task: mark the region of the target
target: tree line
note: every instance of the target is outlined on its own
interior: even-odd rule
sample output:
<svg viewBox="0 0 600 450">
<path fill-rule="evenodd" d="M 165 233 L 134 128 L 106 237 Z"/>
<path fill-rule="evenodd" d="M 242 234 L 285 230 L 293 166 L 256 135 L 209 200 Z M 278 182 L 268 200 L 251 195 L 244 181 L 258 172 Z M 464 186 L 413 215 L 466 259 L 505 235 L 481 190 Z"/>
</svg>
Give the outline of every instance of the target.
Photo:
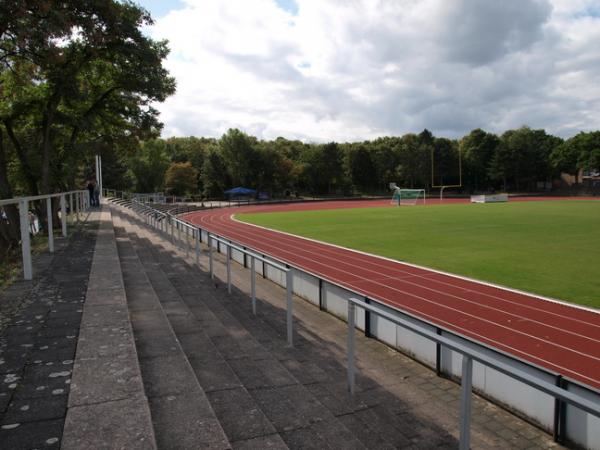
<svg viewBox="0 0 600 450">
<path fill-rule="evenodd" d="M 121 162 L 122 170 L 106 174 L 106 185 L 141 192 L 165 191 L 177 195 L 196 195 L 208 198 L 220 198 L 227 189 L 236 186 L 249 187 L 276 197 L 298 193 L 305 195 L 347 195 L 388 193 L 390 181 L 406 188 L 421 188 L 430 191 L 441 185 L 462 186 L 458 189 L 464 193 L 503 191 L 531 192 L 547 186 L 564 172 L 574 175 L 581 169 L 592 171 L 600 169 L 600 131 L 582 132 L 567 140 L 548 134 L 544 130 L 521 127 L 498 135 L 477 128 L 460 139 L 437 138 L 427 129 L 418 134 L 409 133 L 399 137 L 383 137 L 370 141 L 347 143 L 306 143 L 281 137 L 273 140 L 260 140 L 237 129 L 230 129 L 220 138 L 177 137 L 151 140 L 141 143 L 138 152 Z"/>
</svg>

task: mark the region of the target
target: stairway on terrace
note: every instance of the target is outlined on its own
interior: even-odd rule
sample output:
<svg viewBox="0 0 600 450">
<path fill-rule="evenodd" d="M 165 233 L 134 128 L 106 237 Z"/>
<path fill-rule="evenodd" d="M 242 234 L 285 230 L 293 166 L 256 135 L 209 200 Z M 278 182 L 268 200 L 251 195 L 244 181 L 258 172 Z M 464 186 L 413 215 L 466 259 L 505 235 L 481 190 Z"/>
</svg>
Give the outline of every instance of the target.
<svg viewBox="0 0 600 450">
<path fill-rule="evenodd" d="M 286 328 L 283 289 L 263 279 L 257 279 L 258 314 L 253 316 L 249 294 L 249 273 L 237 264 L 233 272 L 233 293 L 227 294 L 224 264 L 216 264 L 214 281 L 207 275 L 207 259 L 204 253 L 198 268 L 193 257 L 147 227 L 133 212 L 119 207 L 113 215 L 127 299 L 145 391 L 148 398 L 158 448 L 449 448 L 458 447 L 459 386 L 374 340 L 357 335 L 358 372 L 356 394 L 349 395 L 346 383 L 346 324 L 301 300 L 295 299 L 295 344 L 293 348 L 286 346 Z M 555 446 L 549 436 L 482 399 L 475 397 L 471 440 L 474 448 L 550 448 Z"/>
</svg>

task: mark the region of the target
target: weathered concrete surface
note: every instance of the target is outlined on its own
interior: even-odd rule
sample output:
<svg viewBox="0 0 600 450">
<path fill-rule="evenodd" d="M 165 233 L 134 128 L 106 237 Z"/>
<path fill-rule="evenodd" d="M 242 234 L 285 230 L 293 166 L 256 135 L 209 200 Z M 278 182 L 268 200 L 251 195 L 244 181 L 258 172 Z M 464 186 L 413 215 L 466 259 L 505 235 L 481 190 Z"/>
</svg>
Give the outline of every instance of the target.
<svg viewBox="0 0 600 450">
<path fill-rule="evenodd" d="M 154 449 L 156 445 L 148 403 L 144 390 L 126 302 L 125 293 L 111 216 L 107 208 L 101 212 L 100 222 L 81 325 L 81 332 L 76 354 L 62 445 L 63 449 L 113 448 L 118 449 Z"/>
<path fill-rule="evenodd" d="M 117 227 L 117 242 L 122 264 L 124 283 L 129 304 L 132 323 L 145 391 L 148 398 L 158 449 L 199 449 L 203 448 L 220 449 L 229 449 L 231 446 L 215 413 L 204 391 L 201 387 L 169 321 L 167 314 L 178 314 L 185 313 L 169 303 L 172 299 L 171 294 L 151 284 L 134 248 L 129 241 L 128 236 L 122 229 Z"/>
<path fill-rule="evenodd" d="M 55 254 L 44 254 L 34 257 L 34 280 L 16 282 L 0 295 L 0 449 L 60 448 L 74 359 L 82 314 L 82 309 L 90 271 L 99 216 L 97 212 L 91 212 L 87 221 L 77 228 L 69 226 L 69 238 L 55 237 Z"/>
</svg>

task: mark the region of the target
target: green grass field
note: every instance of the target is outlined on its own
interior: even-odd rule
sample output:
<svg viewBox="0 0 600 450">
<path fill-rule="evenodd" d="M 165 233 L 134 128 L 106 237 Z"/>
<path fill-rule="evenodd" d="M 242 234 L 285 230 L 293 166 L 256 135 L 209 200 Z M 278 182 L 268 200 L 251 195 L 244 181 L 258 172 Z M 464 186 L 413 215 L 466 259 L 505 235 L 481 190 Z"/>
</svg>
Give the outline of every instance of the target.
<svg viewBox="0 0 600 450">
<path fill-rule="evenodd" d="M 579 304 L 600 308 L 600 201 L 546 201 L 542 202 L 513 202 L 497 204 L 476 204 L 435 205 L 424 207 L 401 207 L 365 208 L 277 213 L 245 214 L 236 217 L 243 221 L 387 257 L 478 279 Z"/>
</svg>

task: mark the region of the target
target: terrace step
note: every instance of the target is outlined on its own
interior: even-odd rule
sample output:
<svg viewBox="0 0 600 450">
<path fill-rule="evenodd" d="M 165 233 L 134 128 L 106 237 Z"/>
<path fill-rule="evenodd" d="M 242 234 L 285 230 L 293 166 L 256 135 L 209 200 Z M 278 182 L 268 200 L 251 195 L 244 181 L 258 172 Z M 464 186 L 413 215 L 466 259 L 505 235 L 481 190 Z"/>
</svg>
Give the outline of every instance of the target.
<svg viewBox="0 0 600 450">
<path fill-rule="evenodd" d="M 127 235 L 121 227 L 115 227 L 125 289 L 144 387 L 148 399 L 158 449 L 232 448 L 212 408 L 204 391 L 200 385 L 188 360 L 174 332 L 166 313 L 172 305 L 154 290 L 149 280 L 144 267 Z"/>
<path fill-rule="evenodd" d="M 345 357 L 337 350 L 333 356 L 331 348 L 313 335 L 298 335 L 294 349 L 285 346 L 285 312 L 261 301 L 259 317 L 252 314 L 247 294 L 235 290 L 230 296 L 220 283 L 213 283 L 207 275 L 165 249 L 151 243 L 157 241 L 157 236 L 137 227 L 136 232 L 128 234 L 155 290 L 164 301 L 163 306 L 180 341 L 226 432 L 234 447 L 256 446 L 255 439 L 268 439 L 293 448 L 342 448 L 403 447 L 425 439 L 431 444 L 455 445 L 454 438 L 440 429 L 437 435 L 415 420 L 402 430 L 398 429 L 397 413 L 403 406 L 391 398 L 384 398 L 385 391 L 365 377 L 359 377 L 359 392 L 354 396 L 348 395 L 345 380 L 345 365 L 339 362 Z"/>
</svg>

